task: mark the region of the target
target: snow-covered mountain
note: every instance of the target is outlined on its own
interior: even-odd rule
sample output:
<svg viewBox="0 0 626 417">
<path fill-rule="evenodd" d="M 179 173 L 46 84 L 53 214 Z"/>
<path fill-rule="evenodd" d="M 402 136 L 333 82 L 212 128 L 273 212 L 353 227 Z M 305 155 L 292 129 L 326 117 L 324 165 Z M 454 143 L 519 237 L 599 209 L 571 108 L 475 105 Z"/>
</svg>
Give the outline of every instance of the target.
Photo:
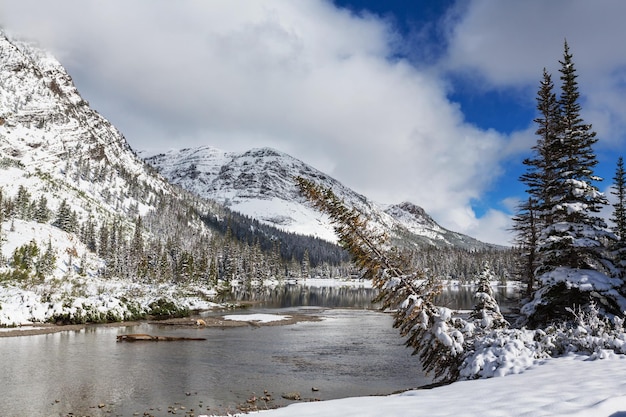
<svg viewBox="0 0 626 417">
<path fill-rule="evenodd" d="M 316 236 L 331 241 L 337 241 L 328 219 L 315 210 L 298 191 L 293 178 L 300 176 L 329 188 L 350 205 L 367 214 L 372 222 L 392 231 L 392 238 L 405 244 L 426 245 L 438 247 L 452 246 L 473 249 L 493 246 L 464 235 L 450 231 L 440 226 L 420 207 L 408 202 L 386 207 L 377 204 L 343 185 L 338 181 L 297 159 L 271 148 L 254 149 L 240 153 L 223 151 L 210 147 L 175 150 L 144 158 L 170 181 L 204 198 L 215 200 L 236 211 L 286 231 Z"/>
<path fill-rule="evenodd" d="M 48 53 L 31 45 L 10 39 L 0 31 L 0 325 L 32 321 L 57 320 L 66 321 L 122 319 L 151 311 L 148 305 L 177 292 L 168 282 L 154 283 L 148 274 L 141 277 L 134 265 L 145 264 L 147 272 L 152 265 L 143 251 L 144 245 L 158 243 L 158 233 L 171 237 L 175 249 L 193 251 L 191 239 L 176 243 L 174 232 L 163 233 L 156 211 L 179 205 L 187 213 L 197 203 L 189 200 L 188 195 L 162 178 L 133 152 L 120 132 L 81 97 L 68 74 L 58 61 Z M 207 239 L 214 233 L 196 216 L 179 222 L 169 219 L 172 230 Z M 196 297 L 199 306 L 210 304 Z M 188 299 L 177 307 L 190 306 Z M 207 205 L 202 208 L 205 214 L 211 209 Z"/>
<path fill-rule="evenodd" d="M 150 159 L 171 181 L 213 201 L 203 200 L 167 181 L 134 153 L 121 133 L 82 98 L 65 69 L 53 56 L 37 47 L 8 38 L 0 29 L 0 325 L 35 321 L 58 321 L 67 322 L 119 320 L 189 308 L 206 308 L 210 303 L 207 296 L 221 282 L 257 274 L 257 278 L 275 278 L 280 270 L 285 275 L 286 267 L 275 264 L 276 247 L 291 272 L 300 269 L 297 262 L 308 249 L 311 262 L 339 264 L 345 254 L 328 242 L 286 234 L 230 213 L 214 200 L 280 229 L 334 240 L 328 221 L 309 206 L 296 190 L 292 177 L 299 175 L 333 188 L 338 195 L 361 209 L 403 241 L 476 247 L 484 244 L 442 230 L 417 208 L 406 205 L 384 210 L 324 174 L 295 159 L 271 149 L 258 149 L 236 155 L 207 148 L 157 156 Z M 234 262 L 247 256 L 248 262 Z"/>
<path fill-rule="evenodd" d="M 2 58 L 0 62 L 0 154 L 5 172 L 11 165 L 31 178 L 28 190 L 33 194 L 50 187 L 49 181 L 63 188 L 68 188 L 69 196 L 62 193 L 49 193 L 52 208 L 58 205 L 61 197 L 71 197 L 76 200 L 93 200 L 92 206 L 118 213 L 121 209 L 135 205 L 141 214 L 149 210 L 149 195 L 133 198 L 119 199 L 129 188 L 131 183 L 144 182 L 150 192 L 158 193 L 172 189 L 166 181 L 156 175 L 150 174 L 145 165 L 133 152 L 120 132 L 98 113 L 81 97 L 68 74 L 58 61 L 47 52 L 17 41 L 11 41 L 0 31 L 0 50 Z M 3 181 L 3 190 L 8 194 L 15 192 L 22 181 Z M 108 177 L 106 181 L 96 181 L 88 176 L 95 174 Z M 76 204 L 76 209 L 88 211 L 91 205 Z"/>
</svg>

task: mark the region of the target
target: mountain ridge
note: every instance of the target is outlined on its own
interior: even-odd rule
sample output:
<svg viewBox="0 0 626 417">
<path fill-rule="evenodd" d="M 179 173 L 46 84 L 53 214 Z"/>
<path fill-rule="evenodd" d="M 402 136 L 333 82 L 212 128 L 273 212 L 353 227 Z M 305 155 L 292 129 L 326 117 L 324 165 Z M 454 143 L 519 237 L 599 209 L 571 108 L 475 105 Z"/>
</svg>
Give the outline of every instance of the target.
<svg viewBox="0 0 626 417">
<path fill-rule="evenodd" d="M 472 250 L 498 247 L 462 234 L 450 231 L 440 226 L 421 207 L 409 202 L 391 205 L 385 207 L 371 201 L 364 196 L 346 187 L 334 178 L 283 152 L 267 147 L 255 148 L 242 152 L 229 152 L 208 146 L 170 151 L 149 156 L 143 159 L 170 181 L 204 198 L 217 201 L 233 210 L 290 232 L 312 235 L 336 243 L 336 238 L 329 220 L 314 209 L 298 191 L 294 179 L 300 176 L 331 189 L 342 199 L 369 217 L 372 223 L 392 232 L 392 240 L 401 246 L 432 246 L 436 247 L 455 246 Z"/>
</svg>

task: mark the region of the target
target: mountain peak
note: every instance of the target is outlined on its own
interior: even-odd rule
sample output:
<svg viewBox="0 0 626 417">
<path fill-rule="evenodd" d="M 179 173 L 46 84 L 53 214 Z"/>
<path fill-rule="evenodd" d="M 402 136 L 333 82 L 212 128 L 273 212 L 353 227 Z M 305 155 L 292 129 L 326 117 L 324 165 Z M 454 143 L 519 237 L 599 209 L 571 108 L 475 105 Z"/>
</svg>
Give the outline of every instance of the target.
<svg viewBox="0 0 626 417">
<path fill-rule="evenodd" d="M 333 242 L 337 241 L 332 225 L 327 217 L 317 212 L 299 192 L 295 183 L 295 177 L 300 176 L 324 187 L 332 189 L 337 196 L 369 217 L 371 222 L 402 237 L 407 242 L 420 246 L 457 246 L 474 248 L 490 246 L 471 238 L 446 230 L 437 224 L 421 207 L 409 202 L 404 202 L 384 209 L 361 195 L 346 187 L 338 181 L 286 153 L 267 147 L 251 149 L 241 153 L 220 151 L 210 147 L 173 151 L 145 159 L 171 181 L 205 198 L 218 201 L 233 210 L 285 231 L 316 236 Z"/>
<path fill-rule="evenodd" d="M 389 206 L 385 211 L 397 219 L 404 218 L 407 222 L 411 221 L 415 221 L 421 224 L 428 225 L 434 228 L 441 228 L 422 207 L 410 202 L 406 201 L 395 205 Z"/>
</svg>

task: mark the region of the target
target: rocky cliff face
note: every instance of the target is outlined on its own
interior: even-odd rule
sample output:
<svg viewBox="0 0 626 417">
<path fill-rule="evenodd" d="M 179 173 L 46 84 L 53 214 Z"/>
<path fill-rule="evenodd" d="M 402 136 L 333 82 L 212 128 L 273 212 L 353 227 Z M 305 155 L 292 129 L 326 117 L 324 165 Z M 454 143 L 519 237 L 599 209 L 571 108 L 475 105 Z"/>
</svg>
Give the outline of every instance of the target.
<svg viewBox="0 0 626 417">
<path fill-rule="evenodd" d="M 0 155 L 7 162 L 20 163 L 25 175 L 43 180 L 42 175 L 49 179 L 59 181 L 58 185 L 70 194 L 62 196 L 85 203 L 76 205 L 86 211 L 90 205 L 119 212 L 120 208 L 140 207 L 145 211 L 150 209 L 149 204 L 150 192 L 161 192 L 172 189 L 165 181 L 149 172 L 143 161 L 134 154 L 120 132 L 98 113 L 82 98 L 64 68 L 48 53 L 26 44 L 10 40 L 0 31 L 0 149 Z M 145 182 L 147 195 L 129 197 L 130 183 Z M 59 202 L 61 194 L 50 194 L 49 202 L 54 208 Z M 3 185 L 10 194 L 19 184 L 15 182 Z M 32 192 L 44 192 L 46 187 L 33 184 Z M 91 199 L 91 205 L 86 202 L 85 198 Z"/>
</svg>

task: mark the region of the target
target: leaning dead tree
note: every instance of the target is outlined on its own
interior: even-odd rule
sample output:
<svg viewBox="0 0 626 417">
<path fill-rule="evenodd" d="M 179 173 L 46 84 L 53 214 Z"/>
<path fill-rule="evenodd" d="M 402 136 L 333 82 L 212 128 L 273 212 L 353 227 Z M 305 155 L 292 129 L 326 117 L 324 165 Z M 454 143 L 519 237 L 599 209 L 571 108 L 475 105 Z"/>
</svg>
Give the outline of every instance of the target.
<svg viewBox="0 0 626 417">
<path fill-rule="evenodd" d="M 433 301 L 440 292 L 441 288 L 435 280 L 426 276 L 423 271 L 410 271 L 405 261 L 389 246 L 387 236 L 369 225 L 366 216 L 354 208 L 350 208 L 330 190 L 301 177 L 297 177 L 296 181 L 300 191 L 317 209 L 329 216 L 341 246 L 349 252 L 355 265 L 362 269 L 364 276 L 371 279 L 374 287 L 381 290 L 376 301 L 382 302 L 383 308 L 394 312 L 394 327 L 399 329 L 401 335 L 407 337 L 406 344 L 420 360 L 426 372 L 432 372 L 436 378 L 442 381 L 452 381 L 458 378 L 465 348 L 466 337 L 473 333 L 473 326 L 464 320 L 452 317 L 452 311 L 448 308 L 436 306 Z"/>
</svg>

